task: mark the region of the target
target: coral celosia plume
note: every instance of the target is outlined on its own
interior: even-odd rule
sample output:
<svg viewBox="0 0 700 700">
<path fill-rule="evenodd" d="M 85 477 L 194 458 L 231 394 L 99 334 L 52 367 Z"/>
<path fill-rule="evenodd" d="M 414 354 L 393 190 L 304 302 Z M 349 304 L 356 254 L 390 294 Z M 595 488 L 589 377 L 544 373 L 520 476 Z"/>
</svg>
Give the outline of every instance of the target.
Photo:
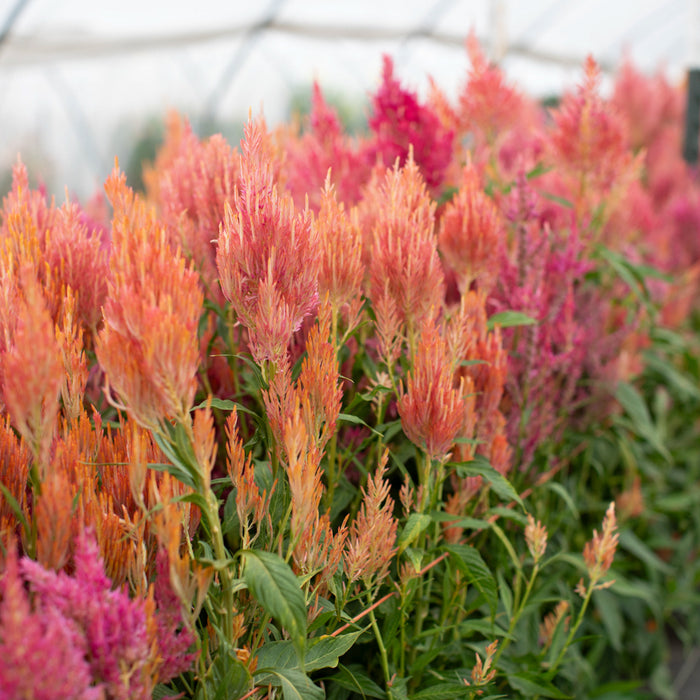
<svg viewBox="0 0 700 700">
<path fill-rule="evenodd" d="M 247 124 L 241 161 L 240 188 L 234 209 L 227 204 L 218 244 L 217 263 L 222 290 L 236 312 L 237 319 L 248 328 L 252 355 L 259 364 L 269 360 L 276 364 L 283 362 L 292 333 L 299 329 L 304 318 L 314 310 L 318 302 L 318 270 L 320 262 L 318 239 L 309 211 L 296 212 L 290 196 L 279 192 L 274 180 L 274 173 L 266 153 L 264 125 L 259 120 Z"/>
<path fill-rule="evenodd" d="M 127 187 L 124 176 L 115 169 L 105 186 L 114 210 L 112 229 L 109 293 L 104 309 L 105 324 L 97 342 L 97 356 L 106 373 L 110 385 L 117 393 L 119 400 L 143 426 L 153 428 L 166 418 L 187 416 L 194 397 L 199 356 L 197 328 L 203 300 L 196 273 L 180 254 L 170 247 L 165 229 L 141 200 Z"/>
</svg>

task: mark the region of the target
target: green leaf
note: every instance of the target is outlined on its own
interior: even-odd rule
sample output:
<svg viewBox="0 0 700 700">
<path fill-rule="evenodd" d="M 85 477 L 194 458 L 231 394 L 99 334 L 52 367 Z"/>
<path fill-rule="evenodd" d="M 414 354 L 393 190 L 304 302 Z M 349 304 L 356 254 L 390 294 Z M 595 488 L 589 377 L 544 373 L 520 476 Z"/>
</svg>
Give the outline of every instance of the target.
<svg viewBox="0 0 700 700">
<path fill-rule="evenodd" d="M 420 513 L 411 513 L 408 518 L 406 523 L 398 539 L 398 552 L 401 553 L 430 525 L 432 519 L 429 515 Z"/>
<path fill-rule="evenodd" d="M 407 547 L 404 553 L 409 560 L 413 566 L 416 573 L 420 572 L 422 568 L 423 554 L 424 554 L 423 550 L 419 550 L 409 547 Z"/>
<path fill-rule="evenodd" d="M 607 590 L 598 590 L 593 592 L 593 601 L 601 619 L 606 632 L 606 638 L 610 643 L 611 647 L 618 652 L 622 650 L 622 632 L 625 626 L 624 621 L 620 612 L 620 599 Z"/>
<path fill-rule="evenodd" d="M 258 417 L 257 413 L 238 402 L 222 399 L 215 397 L 211 397 L 207 400 L 203 400 L 200 404 L 194 406 L 189 410 L 192 412 L 206 407 L 208 402 L 210 402 L 211 407 L 226 411 L 232 411 L 235 407 L 238 413 L 246 413 L 256 417 Z"/>
<path fill-rule="evenodd" d="M 511 310 L 507 310 L 495 314 L 488 319 L 487 324 L 487 329 L 493 330 L 497 324 L 502 328 L 504 328 L 527 325 L 534 325 L 539 322 L 530 316 L 522 312 Z"/>
<path fill-rule="evenodd" d="M 630 681 L 615 681 L 607 683 L 589 691 L 589 698 L 592 700 L 639 700 L 650 697 L 646 693 L 635 692 L 640 690 L 644 684 L 641 680 L 632 680 Z"/>
<path fill-rule="evenodd" d="M 255 674 L 255 685 L 271 685 L 281 686 L 284 700 L 324 700 L 325 696 L 323 690 L 316 686 L 306 674 L 301 671 L 292 669 L 280 669 L 266 668 Z"/>
<path fill-rule="evenodd" d="M 411 695 L 411 700 L 437 700 L 453 698 L 465 698 L 466 686 L 462 683 L 439 683 Z"/>
<path fill-rule="evenodd" d="M 554 194 L 549 192 L 541 191 L 539 194 L 544 198 L 554 202 L 564 207 L 569 209 L 573 209 L 573 203 L 565 198 Z"/>
<path fill-rule="evenodd" d="M 661 441 L 652 420 L 646 403 L 637 389 L 627 382 L 619 382 L 615 396 L 631 419 L 633 429 L 653 447 L 671 464 L 672 458 L 666 447 Z"/>
<path fill-rule="evenodd" d="M 487 460 L 478 454 L 473 460 L 465 462 L 457 463 L 456 470 L 459 476 L 480 476 L 490 483 L 495 493 L 506 501 L 515 501 L 525 510 L 523 502 L 510 482 L 491 466 Z"/>
<path fill-rule="evenodd" d="M 338 414 L 338 420 L 358 425 L 361 425 L 367 428 L 373 433 L 379 436 L 379 437 L 383 437 L 383 434 L 374 429 L 363 420 L 357 416 L 351 414 L 343 413 Z"/>
<path fill-rule="evenodd" d="M 693 511 L 697 508 L 700 501 L 700 489 L 696 488 L 690 488 L 685 491 L 674 493 L 656 499 L 653 504 L 654 510 L 670 513 L 679 513 Z"/>
<path fill-rule="evenodd" d="M 386 696 L 384 690 L 371 679 L 366 672 L 357 666 L 346 667 L 341 664 L 339 667 L 339 672 L 328 679 L 334 683 L 341 687 L 360 694 L 364 698 L 375 698 L 383 700 Z"/>
<path fill-rule="evenodd" d="M 361 630 L 333 637 L 324 636 L 314 640 L 306 652 L 304 670 L 308 673 L 324 668 L 337 668 L 339 658 L 349 650 L 362 633 Z M 285 640 L 264 644 L 257 654 L 257 663 L 260 668 L 293 669 L 301 671 L 298 660 L 292 642 Z"/>
<path fill-rule="evenodd" d="M 306 655 L 306 669 L 308 673 L 322 668 L 337 667 L 339 659 L 345 653 L 352 647 L 363 632 L 363 630 L 348 633 L 334 637 L 326 636 L 322 637 L 309 648 Z"/>
<path fill-rule="evenodd" d="M 159 684 L 153 689 L 152 696 L 152 700 L 163 700 L 167 698 L 179 698 L 183 695 L 181 693 L 175 690 L 170 689 L 164 684 Z"/>
<path fill-rule="evenodd" d="M 559 482 L 550 481 L 545 484 L 545 489 L 552 491 L 562 499 L 576 521 L 579 521 L 579 513 L 575 503 L 567 489 Z"/>
<path fill-rule="evenodd" d="M 452 514 L 436 511 L 431 511 L 430 514 L 431 518 L 436 522 L 443 523 L 448 523 L 457 527 L 473 530 L 483 530 L 488 529 L 492 526 L 489 521 L 482 519 L 478 519 L 466 516 L 464 517 L 459 517 Z"/>
<path fill-rule="evenodd" d="M 450 561 L 454 562 L 459 569 L 466 577 L 484 596 L 491 610 L 492 618 L 495 614 L 498 601 L 498 593 L 495 580 L 490 570 L 477 550 L 469 545 L 453 544 L 443 548 L 452 554 Z"/>
<path fill-rule="evenodd" d="M 541 162 L 539 162 L 531 170 L 526 173 L 526 179 L 528 180 L 536 178 L 551 171 L 553 168 L 552 166 L 548 166 Z"/>
<path fill-rule="evenodd" d="M 660 621 L 663 614 L 663 608 L 664 600 L 658 596 L 656 588 L 646 582 L 637 579 L 633 580 L 627 580 L 618 572 L 614 570 L 612 578 L 615 580 L 614 589 L 614 594 L 617 596 L 630 597 L 640 599 L 646 602 L 653 615 Z"/>
<path fill-rule="evenodd" d="M 196 505 L 204 511 L 207 512 L 209 505 L 205 497 L 200 493 L 194 492 L 187 494 L 183 495 L 173 498 L 173 501 L 177 502 L 192 503 Z"/>
<path fill-rule="evenodd" d="M 513 615 L 513 597 L 512 592 L 500 568 L 497 572 L 498 585 L 499 595 L 508 619 L 509 623 Z"/>
<path fill-rule="evenodd" d="M 656 371 L 664 377 L 666 386 L 671 389 L 681 398 L 685 400 L 700 400 L 700 388 L 684 374 L 680 372 L 667 360 L 665 360 L 650 352 L 648 352 L 643 354 L 647 367 Z"/>
<path fill-rule="evenodd" d="M 513 688 L 529 696 L 538 695 L 547 698 L 552 698 L 564 700 L 573 697 L 563 693 L 559 690 L 550 682 L 544 679 L 538 674 L 527 672 L 508 674 L 508 681 Z"/>
<path fill-rule="evenodd" d="M 153 437 L 161 450 L 170 461 L 171 465 L 157 464 L 149 464 L 149 467 L 161 471 L 166 471 L 184 484 L 196 490 L 200 481 L 199 467 L 192 446 L 183 426 L 166 423 L 162 425 L 167 434 L 167 438 L 158 432 L 153 432 Z"/>
<path fill-rule="evenodd" d="M 237 658 L 231 648 L 221 647 L 218 652 L 212 665 L 208 668 L 204 677 L 198 685 L 198 690 L 195 696 L 195 700 L 228 700 L 233 697 L 238 698 L 248 692 L 252 686 L 252 679 L 246 667 Z"/>
<path fill-rule="evenodd" d="M 671 282 L 672 278 L 652 266 L 635 264 L 622 255 L 603 246 L 598 246 L 597 251 L 598 255 L 610 265 L 618 275 L 628 286 L 633 293 L 645 306 L 652 315 L 654 310 L 646 280 L 649 277 Z"/>
<path fill-rule="evenodd" d="M 289 633 L 301 663 L 303 663 L 306 634 L 307 613 L 304 597 L 296 577 L 289 566 L 277 555 L 270 552 L 254 550 L 243 550 L 239 552 L 245 562 L 243 578 L 252 594 L 268 613 L 280 623 Z"/>
<path fill-rule="evenodd" d="M 257 661 L 257 668 L 293 669 L 300 670 L 299 658 L 292 642 L 288 640 L 284 640 L 265 643 L 258 651 L 256 655 Z"/>
<path fill-rule="evenodd" d="M 188 470 L 183 468 L 176 464 L 170 463 L 149 463 L 148 467 L 156 471 L 166 472 L 185 485 L 195 490 L 195 483 Z M 163 452 L 174 462 L 177 459 L 168 455 L 160 444 L 158 438 L 154 435 L 156 441 Z"/>
<path fill-rule="evenodd" d="M 668 575 L 673 575 L 675 569 L 658 557 L 635 533 L 628 529 L 625 529 L 619 532 L 619 539 L 620 547 L 637 557 L 651 568 Z"/>
<path fill-rule="evenodd" d="M 12 511 L 17 519 L 21 524 L 26 534 L 30 534 L 30 527 L 23 511 L 20 505 L 14 496 L 4 484 L 0 483 L 0 490 Z"/>
</svg>

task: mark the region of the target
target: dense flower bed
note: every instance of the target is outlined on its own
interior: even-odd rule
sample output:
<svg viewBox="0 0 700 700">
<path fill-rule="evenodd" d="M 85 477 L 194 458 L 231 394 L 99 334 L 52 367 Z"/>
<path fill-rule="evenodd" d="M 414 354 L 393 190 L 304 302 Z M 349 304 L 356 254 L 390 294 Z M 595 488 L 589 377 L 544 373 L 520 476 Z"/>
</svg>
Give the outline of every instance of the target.
<svg viewBox="0 0 700 700">
<path fill-rule="evenodd" d="M 700 415 L 690 328 L 700 255 L 700 190 L 695 172 L 681 160 L 682 95 L 660 77 L 647 78 L 627 65 L 620 70 L 611 99 L 600 97 L 598 67 L 588 59 L 581 84 L 547 112 L 511 85 L 468 39 L 470 66 L 456 104 L 434 85 L 426 102 L 398 81 L 386 56 L 366 135 L 350 138 L 317 86 L 304 128 L 269 131 L 262 116 L 250 119 L 238 150 L 218 136 L 200 140 L 184 119 L 172 114 L 159 156 L 144 172 L 145 193 L 134 193 L 117 165 L 104 186 L 109 207 L 47 200 L 18 161 L 0 216 L 0 542 L 0 698 L 312 698 L 589 697 L 636 697 L 648 648 L 616 676 L 596 660 L 623 650 L 624 629 L 665 625 L 670 611 L 654 610 L 654 591 L 666 590 L 658 574 L 635 570 L 639 562 L 669 577 L 676 563 L 677 510 L 659 505 L 684 487 L 666 480 L 698 453 L 694 436 L 679 446 L 660 430 L 679 416 Z M 634 532 L 654 519 L 664 525 L 668 550 Z M 645 600 L 651 613 L 631 613 L 620 600 Z M 612 690 L 605 696 L 604 682 L 640 678 Z M 619 544 L 625 557 L 610 574 Z M 686 557 L 700 545 L 694 538 L 683 551 Z"/>
</svg>

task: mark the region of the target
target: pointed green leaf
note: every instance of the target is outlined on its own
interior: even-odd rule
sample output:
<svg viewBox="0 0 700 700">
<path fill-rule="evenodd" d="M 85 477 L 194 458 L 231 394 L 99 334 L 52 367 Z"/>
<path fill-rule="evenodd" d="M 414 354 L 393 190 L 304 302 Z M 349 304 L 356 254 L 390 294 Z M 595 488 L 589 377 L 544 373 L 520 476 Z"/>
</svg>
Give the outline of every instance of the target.
<svg viewBox="0 0 700 700">
<path fill-rule="evenodd" d="M 299 670 L 294 669 L 276 668 L 263 668 L 255 676 L 255 681 L 256 685 L 267 685 L 271 684 L 282 688 L 283 696 L 284 700 L 324 700 L 325 696 L 323 690 L 316 686 L 306 674 Z"/>
<path fill-rule="evenodd" d="M 350 690 L 364 698 L 373 698 L 384 699 L 386 695 L 382 688 L 373 681 L 363 669 L 356 665 L 346 667 L 341 664 L 338 673 L 330 677 L 331 681 L 341 687 Z"/>
<path fill-rule="evenodd" d="M 26 534 L 30 532 L 29 524 L 20 505 L 14 496 L 4 484 L 0 483 L 0 490 L 12 511 L 17 519 L 21 524 Z"/>
<path fill-rule="evenodd" d="M 252 550 L 241 550 L 240 554 L 245 562 L 243 578 L 252 594 L 268 613 L 280 623 L 289 633 L 300 660 L 303 664 L 306 633 L 307 612 L 304 597 L 296 577 L 289 566 L 276 554 L 264 551 Z"/>
<path fill-rule="evenodd" d="M 505 611 L 506 612 L 507 620 L 510 621 L 513 615 L 513 596 L 509 585 L 505 579 L 502 571 L 498 569 L 497 575 L 499 595 Z"/>
<path fill-rule="evenodd" d="M 455 470 L 460 477 L 471 476 L 480 476 L 488 482 L 489 482 L 494 492 L 507 502 L 510 501 L 516 501 L 524 510 L 524 504 L 516 491 L 509 481 L 493 468 L 487 460 L 478 454 L 473 460 L 465 462 L 458 463 Z"/>
<path fill-rule="evenodd" d="M 176 464 L 172 463 L 149 463 L 148 467 L 156 471 L 166 472 L 185 485 L 193 489 L 195 488 L 195 483 L 188 471 Z M 156 441 L 161 449 L 172 462 L 173 462 L 177 459 L 168 455 L 159 442 L 156 436 Z"/>
<path fill-rule="evenodd" d="M 619 543 L 621 547 L 641 560 L 651 569 L 659 571 L 667 575 L 674 576 L 674 568 L 664 561 L 642 540 L 631 530 L 627 529 L 622 529 L 619 534 Z"/>
<path fill-rule="evenodd" d="M 488 330 L 493 330 L 497 324 L 502 328 L 518 326 L 538 324 L 537 320 L 522 312 L 511 310 L 500 312 L 495 314 L 488 319 L 487 326 Z"/>
<path fill-rule="evenodd" d="M 444 548 L 453 555 L 450 559 L 466 577 L 484 596 L 491 610 L 491 615 L 495 615 L 498 599 L 498 593 L 495 579 L 480 554 L 474 547 L 467 545 L 453 544 Z"/>
<path fill-rule="evenodd" d="M 227 700 L 233 697 L 240 697 L 252 689 L 252 679 L 246 667 L 237 658 L 232 649 L 222 646 L 213 661 L 198 685 L 198 689 L 194 700 Z"/>
<path fill-rule="evenodd" d="M 241 403 L 230 400 L 211 397 L 207 400 L 203 401 L 199 404 L 192 407 L 191 412 L 206 407 L 208 402 L 209 401 L 212 408 L 216 408 L 221 410 L 232 411 L 235 407 L 238 413 L 246 413 L 255 417 L 259 415 L 254 411 L 248 408 Z"/>
<path fill-rule="evenodd" d="M 305 672 L 309 673 L 324 668 L 337 668 L 339 658 L 349 650 L 362 633 L 362 629 L 335 637 L 325 636 L 315 639 L 306 652 L 305 659 Z M 285 640 L 264 644 L 257 654 L 257 668 L 294 669 L 300 671 L 299 661 L 291 641 Z"/>
<path fill-rule="evenodd" d="M 306 654 L 306 673 L 323 668 L 337 667 L 339 658 L 351 648 L 362 633 L 362 630 L 354 632 L 348 633 L 334 637 L 326 636 L 322 637 L 309 648 Z"/>
<path fill-rule="evenodd" d="M 414 542 L 419 535 L 429 526 L 432 521 L 430 515 L 418 513 L 411 513 L 408 518 L 406 523 L 398 539 L 398 552 L 401 553 L 410 545 Z"/>
<path fill-rule="evenodd" d="M 540 194 L 541 196 L 562 206 L 569 209 L 573 209 L 574 206 L 572 202 L 563 197 L 554 194 L 549 192 L 541 191 Z"/>
<path fill-rule="evenodd" d="M 466 694 L 467 689 L 463 683 L 437 683 L 437 684 L 411 695 L 411 700 L 447 700 L 453 698 L 457 698 L 462 699 L 468 696 Z"/>
<path fill-rule="evenodd" d="M 374 429 L 363 420 L 357 416 L 351 414 L 343 413 L 338 414 L 338 420 L 358 425 L 361 425 L 367 428 L 373 433 L 383 438 L 383 434 Z"/>
<path fill-rule="evenodd" d="M 508 675 L 508 681 L 513 688 L 529 696 L 539 695 L 545 698 L 552 698 L 560 700 L 566 700 L 572 697 L 563 693 L 559 690 L 550 682 L 546 680 L 539 675 L 528 672 L 521 672 Z"/>
<path fill-rule="evenodd" d="M 648 408 L 644 399 L 637 389 L 627 382 L 619 382 L 615 394 L 616 399 L 620 402 L 632 422 L 633 429 L 653 447 L 670 463 L 672 458 L 666 447 L 659 438 L 658 432 L 652 421 Z"/>
</svg>

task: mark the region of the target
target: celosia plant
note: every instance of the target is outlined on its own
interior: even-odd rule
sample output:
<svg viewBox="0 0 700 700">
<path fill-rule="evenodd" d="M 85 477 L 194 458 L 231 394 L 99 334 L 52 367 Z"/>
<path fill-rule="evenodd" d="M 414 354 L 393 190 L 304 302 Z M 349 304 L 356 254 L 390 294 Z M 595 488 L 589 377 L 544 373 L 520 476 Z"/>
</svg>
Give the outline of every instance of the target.
<svg viewBox="0 0 700 700">
<path fill-rule="evenodd" d="M 632 97 L 646 94 L 628 68 L 612 102 L 600 96 L 598 67 L 589 59 L 582 84 L 548 117 L 489 64 L 473 37 L 467 42 L 471 66 L 455 105 L 435 86 L 426 102 L 397 81 L 391 59 L 385 58 L 366 137 L 352 139 L 315 86 L 307 130 L 269 132 L 263 118 L 250 119 L 238 151 L 218 135 L 202 141 L 185 120 L 171 116 L 165 144 L 146 174 L 147 195 L 134 193 L 116 167 L 104 186 L 113 214 L 70 201 L 60 207 L 29 186 L 26 170 L 18 164 L 0 216 L 0 567 L 0 698 L 283 697 L 561 697 L 585 687 L 578 674 L 598 635 L 582 632 L 590 605 L 605 606 L 618 542 L 658 566 L 661 556 L 618 534 L 613 506 L 581 557 L 579 532 L 558 533 L 560 499 L 579 516 L 564 482 L 577 454 L 588 449 L 582 483 L 599 464 L 603 431 L 614 425 L 619 444 L 632 428 L 620 412 L 632 413 L 646 443 L 626 454 L 627 466 L 651 450 L 667 458 L 659 433 L 631 383 L 661 306 L 683 295 L 685 310 L 693 297 L 650 266 L 696 278 L 697 248 L 673 252 L 698 220 L 698 184 L 675 157 L 656 164 L 649 154 L 678 136 L 673 96 L 655 83 L 667 106 L 640 122 Z M 622 520 L 640 511 L 643 500 L 633 473 L 618 500 Z M 669 383 L 693 393 L 669 370 Z M 588 498 L 581 513 L 603 510 Z M 660 393 L 653 418 L 666 406 Z"/>
</svg>

